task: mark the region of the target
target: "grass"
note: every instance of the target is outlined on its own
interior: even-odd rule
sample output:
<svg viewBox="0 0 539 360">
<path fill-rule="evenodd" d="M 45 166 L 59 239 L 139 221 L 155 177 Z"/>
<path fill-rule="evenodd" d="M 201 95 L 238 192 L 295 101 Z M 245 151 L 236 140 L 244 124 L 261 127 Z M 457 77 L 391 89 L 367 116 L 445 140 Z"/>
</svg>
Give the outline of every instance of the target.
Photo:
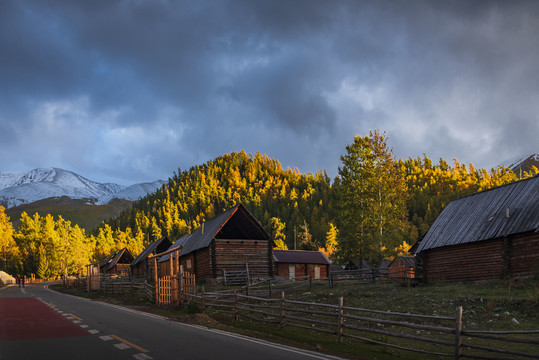
<svg viewBox="0 0 539 360">
<path fill-rule="evenodd" d="M 454 316 L 458 305 L 464 308 L 464 330 L 526 330 L 539 329 L 539 276 L 523 280 L 509 281 L 488 281 L 462 284 L 452 283 L 423 286 L 410 286 L 406 283 L 387 282 L 338 285 L 337 287 L 317 286 L 311 291 L 300 291 L 285 294 L 287 299 L 318 303 L 337 304 L 340 296 L 344 298 L 345 306 L 399 312 L 446 316 Z M 275 325 L 269 325 L 243 318 L 234 322 L 231 315 L 213 312 L 199 314 L 200 308 L 196 303 L 186 306 L 180 310 L 154 307 L 147 300 L 134 298 L 126 295 L 105 295 L 98 293 L 89 294 L 76 289 L 63 289 L 57 285 L 56 289 L 98 300 L 127 305 L 142 310 L 166 316 L 176 320 L 204 325 L 264 339 L 275 342 L 354 359 L 429 359 L 433 356 L 403 351 L 348 338 L 341 344 L 337 342 L 336 336 L 288 326 L 281 330 Z M 205 283 L 205 291 L 223 290 L 223 287 L 215 288 Z M 400 339 L 397 343 L 406 345 L 407 341 Z M 379 340 L 384 340 L 384 336 L 379 336 Z"/>
</svg>

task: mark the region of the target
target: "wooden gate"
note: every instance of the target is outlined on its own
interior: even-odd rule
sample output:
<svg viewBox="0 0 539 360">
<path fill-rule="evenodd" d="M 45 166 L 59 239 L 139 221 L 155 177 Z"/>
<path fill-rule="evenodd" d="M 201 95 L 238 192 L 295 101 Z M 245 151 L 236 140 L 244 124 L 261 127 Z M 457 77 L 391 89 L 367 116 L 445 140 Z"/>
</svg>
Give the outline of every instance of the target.
<svg viewBox="0 0 539 360">
<path fill-rule="evenodd" d="M 89 264 L 90 265 L 86 265 L 87 271 L 87 290 L 88 292 L 98 290 L 100 289 L 100 276 L 99 265 Z"/>
<path fill-rule="evenodd" d="M 172 285 L 171 276 L 167 276 L 159 277 L 158 280 L 158 287 L 156 303 L 158 305 L 171 305 L 173 302 L 172 289 Z"/>
<path fill-rule="evenodd" d="M 195 274 L 187 272 L 181 272 L 181 289 L 180 287 L 181 301 L 184 302 L 188 302 L 192 299 L 190 297 L 183 295 L 186 294 L 195 294 L 196 285 Z"/>
<path fill-rule="evenodd" d="M 148 257 L 148 259 L 153 259 L 155 291 L 154 299 L 156 305 L 179 305 L 180 301 L 179 290 L 179 273 L 181 273 L 179 262 L 179 251 L 183 248 L 181 247 L 176 248 Z M 162 270 L 164 272 L 163 276 L 159 276 L 160 269 L 157 265 L 157 261 L 160 257 L 169 254 L 169 258 Z"/>
</svg>

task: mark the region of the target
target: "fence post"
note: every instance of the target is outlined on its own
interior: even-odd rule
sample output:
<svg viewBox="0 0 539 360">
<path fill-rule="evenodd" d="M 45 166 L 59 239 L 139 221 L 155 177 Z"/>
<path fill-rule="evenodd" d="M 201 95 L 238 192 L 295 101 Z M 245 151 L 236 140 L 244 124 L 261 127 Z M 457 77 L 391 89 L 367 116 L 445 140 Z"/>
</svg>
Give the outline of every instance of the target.
<svg viewBox="0 0 539 360">
<path fill-rule="evenodd" d="M 238 312 L 237 295 L 237 289 L 234 289 L 234 321 L 238 321 Z"/>
<path fill-rule="evenodd" d="M 344 302 L 343 297 L 339 297 L 338 320 L 338 342 L 342 344 L 343 333 L 343 329 L 344 319 L 343 314 L 344 316 L 344 308 L 343 310 Z"/>
<path fill-rule="evenodd" d="M 179 305 L 182 306 L 182 302 L 183 286 L 183 265 L 179 265 L 178 274 L 179 285 L 178 283 L 179 290 Z"/>
<path fill-rule="evenodd" d="M 159 284 L 158 277 L 157 258 L 155 257 L 153 258 L 154 268 L 154 286 L 155 284 L 154 291 L 154 301 L 156 305 L 159 305 Z"/>
<path fill-rule="evenodd" d="M 281 306 L 280 317 L 280 328 L 282 329 L 284 326 L 285 306 L 285 292 L 283 291 L 281 291 L 281 301 L 280 308 Z"/>
<path fill-rule="evenodd" d="M 271 279 L 268 280 L 269 298 L 270 297 L 272 296 L 272 288 Z"/>
<path fill-rule="evenodd" d="M 227 286 L 227 282 L 226 271 L 223 267 L 223 274 L 224 286 Z"/>
<path fill-rule="evenodd" d="M 375 283 L 376 281 L 375 274 L 375 270 L 376 269 L 372 268 L 372 282 Z"/>
<path fill-rule="evenodd" d="M 309 275 L 309 291 L 312 292 L 312 275 Z"/>
<path fill-rule="evenodd" d="M 462 356 L 462 318 L 463 310 L 462 306 L 458 306 L 456 312 L 456 319 L 455 340 L 455 360 L 460 360 Z"/>
<path fill-rule="evenodd" d="M 201 301 L 202 309 L 202 313 L 204 313 L 205 309 L 205 289 L 203 285 L 202 287 Z"/>
</svg>

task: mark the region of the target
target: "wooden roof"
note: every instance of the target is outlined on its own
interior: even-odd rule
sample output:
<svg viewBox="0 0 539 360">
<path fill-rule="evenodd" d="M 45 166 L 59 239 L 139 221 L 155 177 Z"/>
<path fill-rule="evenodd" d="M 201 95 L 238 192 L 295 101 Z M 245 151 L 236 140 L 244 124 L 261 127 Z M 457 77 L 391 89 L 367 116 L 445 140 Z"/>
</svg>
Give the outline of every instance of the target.
<svg viewBox="0 0 539 360">
<path fill-rule="evenodd" d="M 442 212 L 435 221 L 418 247 L 416 253 L 429 249 L 499 238 L 520 233 L 539 232 L 539 176 L 530 178 L 501 186 L 487 190 L 452 201 Z"/>
<path fill-rule="evenodd" d="M 112 254 L 100 264 L 101 269 L 105 266 L 106 270 L 110 270 L 118 263 L 124 264 L 128 264 L 132 262 L 133 261 L 133 257 L 127 248 L 124 248 L 119 250 Z"/>
<path fill-rule="evenodd" d="M 274 250 L 274 259 L 276 263 L 306 264 L 319 264 L 328 265 L 331 263 L 324 253 L 316 251 L 287 250 Z"/>
<path fill-rule="evenodd" d="M 238 204 L 219 215 L 207 221 L 190 234 L 184 236 L 177 240 L 169 249 L 178 248 L 180 245 L 184 247 L 178 252 L 180 256 L 188 254 L 196 250 L 209 247 L 214 238 L 225 239 L 243 239 L 270 240 L 270 236 L 260 224 L 242 204 Z M 160 257 L 160 262 L 169 260 L 169 254 Z"/>
<path fill-rule="evenodd" d="M 130 265 L 132 267 L 147 259 L 154 251 L 157 252 L 165 251 L 173 244 L 166 235 L 160 239 L 153 242 L 146 247 L 133 261 Z"/>
<path fill-rule="evenodd" d="M 408 256 L 400 255 L 394 258 L 389 265 L 390 268 L 399 258 L 402 262 L 403 262 L 405 266 L 410 267 L 415 267 L 415 257 L 413 256 Z"/>
</svg>

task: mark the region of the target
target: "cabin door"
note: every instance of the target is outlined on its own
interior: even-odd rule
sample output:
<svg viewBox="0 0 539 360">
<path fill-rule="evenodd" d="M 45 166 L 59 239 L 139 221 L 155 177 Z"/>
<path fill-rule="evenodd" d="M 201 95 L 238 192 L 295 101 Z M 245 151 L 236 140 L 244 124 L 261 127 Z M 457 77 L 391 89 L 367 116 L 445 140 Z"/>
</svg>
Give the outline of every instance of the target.
<svg viewBox="0 0 539 360">
<path fill-rule="evenodd" d="M 289 266 L 289 279 L 294 279 L 295 277 L 295 266 L 296 265 L 292 264 L 290 265 Z"/>
<path fill-rule="evenodd" d="M 315 266 L 314 269 L 314 279 L 320 279 L 320 266 Z"/>
</svg>

